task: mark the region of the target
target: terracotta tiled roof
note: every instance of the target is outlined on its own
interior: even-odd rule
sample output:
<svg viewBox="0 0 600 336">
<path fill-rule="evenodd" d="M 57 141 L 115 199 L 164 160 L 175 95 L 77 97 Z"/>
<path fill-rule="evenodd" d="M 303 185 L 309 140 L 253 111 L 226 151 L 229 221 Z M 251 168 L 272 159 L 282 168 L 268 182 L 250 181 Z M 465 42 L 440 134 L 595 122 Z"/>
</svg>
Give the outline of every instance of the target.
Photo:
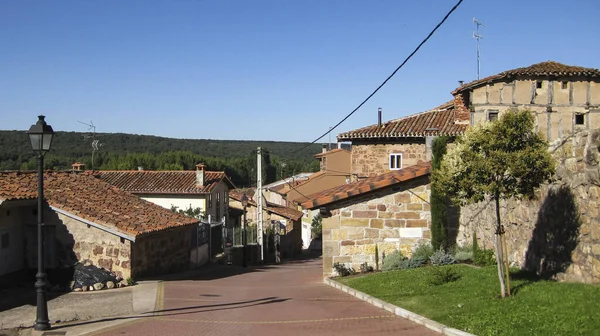
<svg viewBox="0 0 600 336">
<path fill-rule="evenodd" d="M 278 205 L 270 202 L 266 202 L 266 210 L 286 218 L 293 220 L 297 220 L 304 216 L 302 212 L 295 209 L 283 206 Z M 233 191 L 229 191 L 229 197 L 235 200 L 241 202 L 241 198 L 244 193 Z M 248 198 L 248 203 L 250 206 L 257 207 L 257 203 L 247 194 L 246 195 Z"/>
<path fill-rule="evenodd" d="M 502 72 L 501 73 L 467 83 L 456 89 L 451 93 L 455 94 L 462 91 L 502 79 L 517 76 L 548 77 L 546 76 L 559 77 L 579 76 L 592 77 L 600 77 L 600 70 L 592 68 L 588 68 L 577 66 L 571 66 L 552 61 L 546 61 L 528 66 Z"/>
<path fill-rule="evenodd" d="M 314 156 L 315 158 L 319 158 L 325 156 L 335 153 L 340 152 L 345 152 L 350 153 L 350 152 L 344 149 L 337 148 L 323 153 L 319 153 Z"/>
<path fill-rule="evenodd" d="M 161 230 L 198 223 L 197 219 L 178 214 L 133 195 L 98 179 L 88 173 L 46 172 L 44 176 L 44 197 L 49 205 L 81 218 L 105 227 L 110 228 L 133 237 Z M 0 200 L 5 201 L 37 198 L 37 174 L 33 172 L 0 172 Z"/>
<path fill-rule="evenodd" d="M 454 101 L 450 101 L 432 110 L 389 121 L 384 123 L 380 126 L 376 124 L 366 127 L 339 134 L 337 137 L 338 141 L 350 141 L 354 139 L 393 138 L 406 137 L 420 137 L 441 135 L 454 136 L 463 134 L 468 125 L 455 123 L 454 106 Z"/>
<path fill-rule="evenodd" d="M 301 206 L 306 209 L 314 209 L 331 203 L 348 199 L 353 197 L 401 183 L 415 178 L 429 175 L 430 171 L 430 162 L 421 163 L 405 168 L 393 171 L 340 186 L 317 193 L 309 196 L 310 200 L 302 203 Z"/>
<path fill-rule="evenodd" d="M 102 180 L 131 193 L 148 194 L 203 194 L 210 193 L 217 184 L 222 181 L 229 184 L 230 188 L 235 188 L 224 172 L 205 171 L 205 179 L 204 186 L 198 186 L 196 183 L 196 171 L 96 171 L 95 174 Z"/>
</svg>

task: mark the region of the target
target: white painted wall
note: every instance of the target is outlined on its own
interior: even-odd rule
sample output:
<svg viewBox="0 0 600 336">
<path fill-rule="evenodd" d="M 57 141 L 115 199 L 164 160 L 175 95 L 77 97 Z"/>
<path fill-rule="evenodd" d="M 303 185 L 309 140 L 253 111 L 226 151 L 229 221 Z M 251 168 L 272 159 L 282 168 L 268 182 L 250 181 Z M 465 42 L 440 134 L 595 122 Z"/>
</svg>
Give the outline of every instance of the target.
<svg viewBox="0 0 600 336">
<path fill-rule="evenodd" d="M 24 259 L 23 236 L 23 227 L 21 224 L 22 213 L 17 209 L 8 209 L 5 207 L 0 207 L 0 276 L 21 270 L 24 266 L 25 257 Z M 3 236 L 8 238 L 8 245 L 2 247 L 2 238 Z M 31 216 L 33 220 L 36 217 Z"/>
<path fill-rule="evenodd" d="M 191 205 L 192 208 L 201 208 L 204 212 L 206 208 L 206 202 L 205 195 L 182 196 L 174 195 L 156 195 L 140 194 L 140 198 L 161 206 L 170 210 L 172 206 L 177 206 L 179 209 L 184 210 L 188 209 Z"/>
</svg>

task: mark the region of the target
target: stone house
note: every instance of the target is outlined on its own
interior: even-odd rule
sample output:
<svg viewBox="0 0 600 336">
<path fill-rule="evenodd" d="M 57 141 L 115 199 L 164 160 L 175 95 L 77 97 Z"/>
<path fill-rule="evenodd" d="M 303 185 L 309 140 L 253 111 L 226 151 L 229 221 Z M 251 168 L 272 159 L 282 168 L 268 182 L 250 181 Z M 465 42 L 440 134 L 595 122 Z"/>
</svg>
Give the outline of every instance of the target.
<svg viewBox="0 0 600 336">
<path fill-rule="evenodd" d="M 375 268 L 375 244 L 380 254 L 388 254 L 396 249 L 409 256 L 416 245 L 430 240 L 430 210 L 429 206 L 430 192 L 429 184 L 430 164 L 421 162 L 399 170 L 394 170 L 333 188 L 310 196 L 311 199 L 302 203 L 304 209 L 317 210 L 322 214 L 323 243 L 323 270 L 324 276 L 334 275 L 333 264 L 337 262 L 345 264 L 358 270 L 361 264 L 366 262 Z"/>
<path fill-rule="evenodd" d="M 468 126 L 469 118 L 469 112 L 462 101 L 461 96 L 457 96 L 455 100 L 448 102 L 428 111 L 384 122 L 381 121 L 381 112 L 379 110 L 378 123 L 373 125 L 342 133 L 336 137 L 339 142 L 352 142 L 351 161 L 351 172 L 354 179 L 358 179 L 375 176 L 408 167 L 422 161 L 429 161 L 431 157 L 431 144 L 434 137 L 439 136 L 455 137 L 464 133 Z"/>
<path fill-rule="evenodd" d="M 44 213 L 46 264 L 49 271 L 72 267 L 76 262 L 92 264 L 114 272 L 124 278 L 148 276 L 189 268 L 191 260 L 190 252 L 195 248 L 198 220 L 178 214 L 119 189 L 87 173 L 45 172 L 44 177 L 45 196 Z M 37 172 L 0 172 L 0 278 L 18 278 L 34 270 L 37 264 Z"/>
<path fill-rule="evenodd" d="M 147 171 L 143 170 L 123 171 L 97 171 L 93 172 L 102 180 L 139 197 L 168 209 L 175 207 L 182 210 L 200 208 L 206 217 L 210 216 L 212 222 L 219 222 L 224 219 L 228 223 L 229 190 L 236 188 L 225 173 L 220 171 L 206 171 L 204 164 L 198 164 L 195 171 Z"/>
<path fill-rule="evenodd" d="M 288 207 L 268 202 L 263 206 L 263 214 L 264 230 L 278 227 L 281 241 L 280 245 L 281 249 L 281 256 L 285 258 L 300 254 L 302 245 L 301 228 L 301 219 L 304 212 Z M 257 204 L 252 195 L 246 194 L 248 198 L 248 205 L 246 208 L 246 213 L 247 221 L 249 226 L 255 226 L 258 221 L 258 211 Z M 241 200 L 244 193 L 230 190 L 229 205 L 231 209 L 243 210 Z M 238 217 L 233 220 L 235 222 L 234 227 L 238 228 L 242 228 L 242 221 L 243 211 L 240 211 Z"/>
<path fill-rule="evenodd" d="M 460 98 L 470 110 L 470 124 L 476 124 L 497 119 L 503 112 L 511 108 L 525 108 L 530 110 L 534 113 L 536 120 L 536 128 L 549 142 L 568 134 L 572 134 L 579 130 L 600 128 L 600 70 L 596 69 L 567 65 L 552 61 L 547 61 L 520 68 L 510 70 L 462 85 L 452 92 L 455 98 Z"/>
</svg>

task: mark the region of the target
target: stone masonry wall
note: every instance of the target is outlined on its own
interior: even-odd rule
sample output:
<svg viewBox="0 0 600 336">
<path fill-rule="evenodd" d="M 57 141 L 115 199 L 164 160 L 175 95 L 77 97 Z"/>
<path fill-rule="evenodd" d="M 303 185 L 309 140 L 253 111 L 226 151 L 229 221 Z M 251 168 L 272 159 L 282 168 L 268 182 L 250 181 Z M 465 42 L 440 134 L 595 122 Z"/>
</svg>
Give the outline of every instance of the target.
<svg viewBox="0 0 600 336">
<path fill-rule="evenodd" d="M 403 143 L 402 142 L 381 144 L 366 142 L 365 143 L 353 141 L 351 157 L 351 172 L 361 177 L 367 177 L 389 172 L 389 154 L 398 153 L 402 153 L 402 167 L 407 167 L 416 164 L 420 161 L 427 161 L 425 139 L 419 140 L 415 140 L 415 142 Z"/>
<path fill-rule="evenodd" d="M 53 212 L 46 212 L 45 217 L 47 223 L 56 225 L 56 242 L 57 257 L 61 260 L 61 264 L 72 264 L 75 260 L 85 264 L 91 264 L 111 271 L 125 279 L 131 276 L 131 248 L 130 241 L 126 240 L 121 241 L 121 238 L 113 234 L 106 232 L 64 215 Z"/>
<path fill-rule="evenodd" d="M 599 222 L 600 190 L 600 142 L 598 130 L 582 132 L 554 142 L 551 147 L 557 167 L 553 182 L 542 186 L 538 192 L 536 200 L 526 201 L 509 200 L 501 203 L 501 217 L 506 229 L 506 238 L 511 264 L 543 274 L 550 275 L 559 280 L 588 283 L 600 283 L 600 226 Z M 458 244 L 470 244 L 475 231 L 480 244 L 489 248 L 493 247 L 495 215 L 495 206 L 493 202 L 484 202 L 461 208 Z"/>
<path fill-rule="evenodd" d="M 429 206 L 430 190 L 428 177 L 422 177 L 406 183 L 396 191 L 389 189 L 364 196 L 358 199 L 353 198 L 351 203 L 345 202 L 331 209 L 331 217 L 323 217 L 323 268 L 324 276 L 334 275 L 333 264 L 337 262 L 345 264 L 359 270 L 360 264 L 366 262 L 375 268 L 375 247 L 377 243 L 379 253 L 389 254 L 395 250 L 400 250 L 406 255 L 410 255 L 415 245 L 430 240 L 430 210 Z M 380 254 L 379 262 L 383 259 Z"/>
<path fill-rule="evenodd" d="M 144 277 L 185 270 L 189 268 L 191 263 L 190 254 L 192 247 L 191 240 L 195 233 L 196 225 L 190 225 L 181 227 L 155 233 L 144 236 L 139 236 L 133 244 L 133 251 L 132 255 L 133 263 L 133 277 Z"/>
</svg>

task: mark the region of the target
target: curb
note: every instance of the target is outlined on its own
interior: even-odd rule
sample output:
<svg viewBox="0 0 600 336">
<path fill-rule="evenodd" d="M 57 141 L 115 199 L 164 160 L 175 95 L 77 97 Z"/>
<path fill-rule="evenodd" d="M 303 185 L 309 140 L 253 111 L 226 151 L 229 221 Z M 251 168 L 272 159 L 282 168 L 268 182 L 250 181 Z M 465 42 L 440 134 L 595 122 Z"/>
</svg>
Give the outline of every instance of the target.
<svg viewBox="0 0 600 336">
<path fill-rule="evenodd" d="M 398 316 L 409 320 L 425 327 L 446 336 L 477 336 L 454 328 L 452 328 L 407 310 L 386 302 L 342 284 L 328 278 L 324 278 L 324 283 L 371 304 L 377 307 L 393 313 Z"/>
</svg>

